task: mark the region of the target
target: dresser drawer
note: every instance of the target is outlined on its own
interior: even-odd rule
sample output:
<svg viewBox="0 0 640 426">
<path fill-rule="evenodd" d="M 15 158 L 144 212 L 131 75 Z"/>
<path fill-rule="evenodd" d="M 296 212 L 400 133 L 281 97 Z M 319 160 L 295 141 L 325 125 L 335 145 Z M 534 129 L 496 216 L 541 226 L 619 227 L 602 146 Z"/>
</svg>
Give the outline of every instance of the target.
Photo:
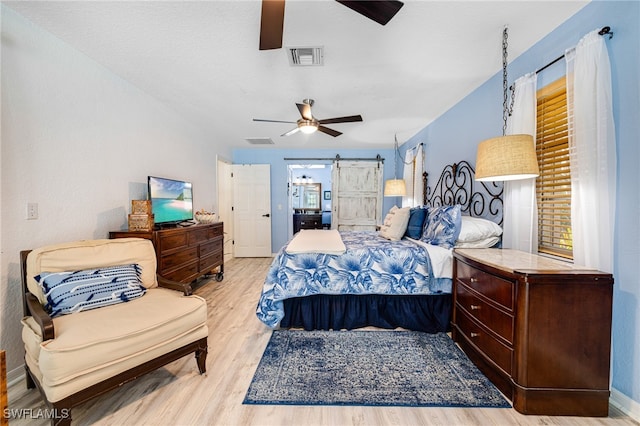
<svg viewBox="0 0 640 426">
<path fill-rule="evenodd" d="M 176 252 L 172 254 L 166 255 L 161 257 L 160 263 L 160 267 L 161 273 L 168 269 L 179 266 L 188 262 L 193 261 L 198 259 L 198 247 L 193 247 L 187 249 Z"/>
<path fill-rule="evenodd" d="M 205 257 L 201 257 L 199 267 L 200 272 L 207 272 L 221 265 L 222 265 L 222 259 L 223 261 L 222 250 L 215 252 L 209 256 Z"/>
<path fill-rule="evenodd" d="M 512 312 L 514 308 L 514 292 L 515 290 L 514 283 L 483 271 L 476 269 L 466 263 L 458 261 L 456 263 L 457 267 L 456 272 L 457 279 L 469 287 Z"/>
<path fill-rule="evenodd" d="M 208 230 L 208 235 L 209 239 L 211 239 L 217 237 L 222 237 L 223 235 L 223 226 L 221 225 L 213 225 L 215 226 L 211 226 Z"/>
<path fill-rule="evenodd" d="M 201 258 L 204 257 L 208 256 L 214 252 L 217 251 L 221 251 L 222 249 L 222 240 L 220 239 L 217 241 L 213 241 L 201 244 L 199 254 Z"/>
<path fill-rule="evenodd" d="M 468 288 L 464 284 L 458 283 L 456 286 L 456 300 L 459 307 L 463 309 L 471 316 L 498 335 L 505 339 L 509 344 L 513 344 L 514 332 L 514 320 L 513 316 L 502 311 L 492 306 L 477 296 Z"/>
<path fill-rule="evenodd" d="M 197 267 L 199 266 L 197 261 L 194 261 L 179 268 L 163 274 L 161 275 L 164 277 L 171 280 L 181 282 L 190 282 L 197 277 L 199 272 Z"/>
<path fill-rule="evenodd" d="M 169 234 L 159 236 L 159 251 L 162 252 L 169 250 L 185 247 L 188 245 L 187 234 L 185 233 L 167 233 Z"/>
<path fill-rule="evenodd" d="M 485 357 L 492 360 L 505 373 L 510 376 L 512 375 L 512 357 L 513 351 L 512 347 L 506 345 L 493 337 L 480 325 L 474 321 L 461 310 L 457 310 L 456 325 L 461 333 L 465 336 L 467 340 L 474 344 L 478 349 L 484 353 Z"/>
<path fill-rule="evenodd" d="M 188 233 L 188 243 L 191 247 L 191 245 L 195 245 L 201 242 L 209 240 L 208 239 L 208 230 L 206 227 L 205 229 L 201 229 L 191 230 Z"/>
</svg>

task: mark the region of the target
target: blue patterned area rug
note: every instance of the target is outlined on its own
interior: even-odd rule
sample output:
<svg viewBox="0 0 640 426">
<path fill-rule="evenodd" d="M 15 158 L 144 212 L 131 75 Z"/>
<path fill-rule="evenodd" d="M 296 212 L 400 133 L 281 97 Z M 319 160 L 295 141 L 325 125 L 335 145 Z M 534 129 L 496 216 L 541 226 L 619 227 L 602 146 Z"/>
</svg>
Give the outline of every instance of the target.
<svg viewBox="0 0 640 426">
<path fill-rule="evenodd" d="M 417 406 L 434 407 L 512 407 L 497 389 L 473 364 L 446 333 L 432 334 L 409 331 L 316 331 L 276 330 L 272 334 L 245 398 L 244 404 L 307 405 Z"/>
</svg>

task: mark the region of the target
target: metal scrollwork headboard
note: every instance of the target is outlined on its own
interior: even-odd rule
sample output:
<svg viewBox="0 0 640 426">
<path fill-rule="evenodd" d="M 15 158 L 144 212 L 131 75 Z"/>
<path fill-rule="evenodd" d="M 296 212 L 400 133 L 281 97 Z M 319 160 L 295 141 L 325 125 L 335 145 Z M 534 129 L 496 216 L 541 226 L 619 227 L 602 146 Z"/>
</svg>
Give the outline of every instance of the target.
<svg viewBox="0 0 640 426">
<path fill-rule="evenodd" d="M 433 189 L 428 186 L 428 174 L 423 172 L 424 196 L 424 204 L 433 207 L 458 204 L 462 205 L 462 213 L 470 216 L 487 218 L 502 226 L 503 220 L 503 202 L 502 198 L 504 190 L 502 185 L 495 182 L 479 182 L 474 180 L 475 170 L 466 160 L 445 166 Z"/>
</svg>

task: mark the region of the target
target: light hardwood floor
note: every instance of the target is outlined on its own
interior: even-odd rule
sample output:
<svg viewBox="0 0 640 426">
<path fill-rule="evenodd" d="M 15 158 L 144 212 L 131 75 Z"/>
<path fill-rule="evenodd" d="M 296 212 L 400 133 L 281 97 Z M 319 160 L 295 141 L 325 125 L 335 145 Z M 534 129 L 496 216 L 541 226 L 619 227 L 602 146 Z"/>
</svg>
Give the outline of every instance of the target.
<svg viewBox="0 0 640 426">
<path fill-rule="evenodd" d="M 187 356 L 72 410 L 74 424 L 125 425 L 458 425 L 638 425 L 611 406 L 609 418 L 596 418 L 524 416 L 511 409 L 487 409 L 335 406 L 275 406 L 243 405 L 242 401 L 271 333 L 255 316 L 255 309 L 271 258 L 259 259 L 235 259 L 225 264 L 225 279 L 219 283 L 212 280 L 198 287 L 195 292 L 208 300 L 209 314 L 209 349 L 206 375 L 199 376 L 194 356 Z M 9 408 L 14 409 L 32 409 L 34 413 L 45 408 L 37 390 L 27 390 L 23 380 L 9 388 Z M 47 420 L 17 419 L 11 421 L 11 425 L 47 425 Z"/>
</svg>

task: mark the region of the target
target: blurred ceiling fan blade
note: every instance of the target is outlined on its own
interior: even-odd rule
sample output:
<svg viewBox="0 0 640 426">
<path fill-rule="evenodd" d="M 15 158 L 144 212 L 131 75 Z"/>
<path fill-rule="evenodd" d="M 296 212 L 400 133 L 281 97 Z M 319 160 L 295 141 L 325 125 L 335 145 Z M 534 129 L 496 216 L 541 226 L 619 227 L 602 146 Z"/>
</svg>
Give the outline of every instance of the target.
<svg viewBox="0 0 640 426">
<path fill-rule="evenodd" d="M 298 132 L 299 130 L 299 128 L 297 127 L 281 135 L 282 136 L 289 136 Z"/>
<path fill-rule="evenodd" d="M 278 49 L 282 47 L 283 28 L 284 18 L 285 0 L 263 0 L 262 5 L 259 49 L 262 50 Z"/>
<path fill-rule="evenodd" d="M 305 103 L 304 104 L 296 103 L 297 106 L 303 119 L 308 120 L 313 120 L 313 117 L 311 113 L 311 107 L 309 104 Z"/>
<path fill-rule="evenodd" d="M 362 116 L 360 115 L 351 115 L 353 116 L 348 116 L 332 118 L 319 120 L 317 121 L 321 124 L 343 123 L 350 122 L 358 122 L 363 121 Z"/>
<path fill-rule="evenodd" d="M 261 119 L 255 119 L 254 117 L 253 121 L 262 122 L 268 122 L 285 123 L 296 124 L 296 122 L 294 121 L 283 121 L 279 120 Z"/>
<path fill-rule="evenodd" d="M 404 2 L 392 0 L 367 1 L 343 0 L 335 0 L 338 2 L 374 21 L 382 25 L 386 25 L 391 20 L 404 4 Z"/>
<path fill-rule="evenodd" d="M 318 131 L 322 132 L 331 136 L 336 137 L 342 134 L 343 133 L 326 127 L 321 125 L 319 126 L 318 127 Z"/>
</svg>

